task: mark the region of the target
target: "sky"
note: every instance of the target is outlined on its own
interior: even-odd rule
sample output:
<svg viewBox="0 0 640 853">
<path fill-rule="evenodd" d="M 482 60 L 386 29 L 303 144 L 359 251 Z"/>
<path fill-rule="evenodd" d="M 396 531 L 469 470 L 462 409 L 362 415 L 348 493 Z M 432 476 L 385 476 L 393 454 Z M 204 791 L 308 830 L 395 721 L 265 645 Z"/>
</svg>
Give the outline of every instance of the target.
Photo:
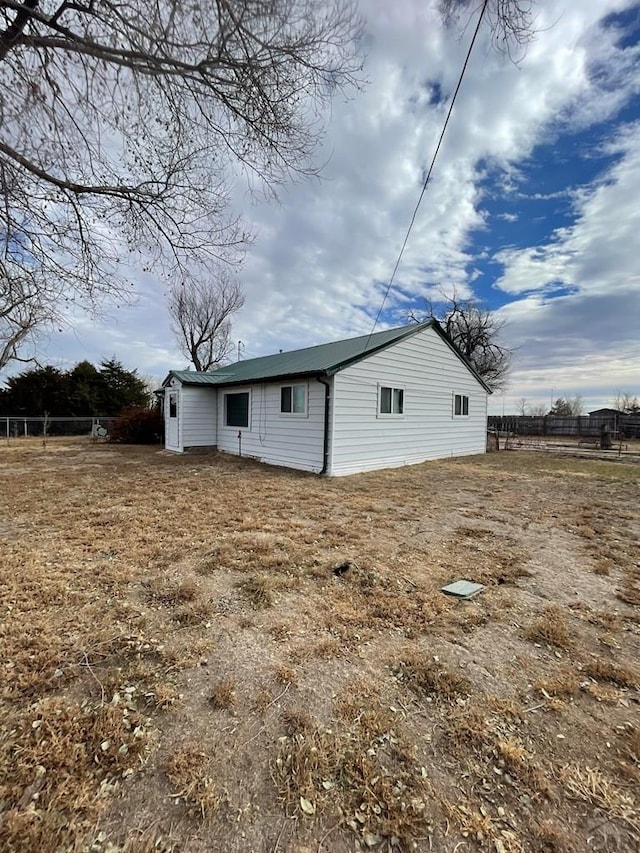
<svg viewBox="0 0 640 853">
<path fill-rule="evenodd" d="M 533 41 L 511 58 L 494 51 L 486 26 L 477 40 L 439 155 L 377 328 L 403 325 L 411 312 L 423 314 L 428 301 L 446 293 L 479 300 L 504 319 L 503 343 L 515 351 L 508 389 L 490 399 L 490 413 L 510 413 L 551 403 L 553 398 L 581 395 L 585 412 L 611 403 L 617 392 L 640 393 L 640 4 L 621 0 L 592 0 L 583 3 L 537 0 Z M 361 0 L 365 86 L 335 98 L 324 117 L 326 131 L 315 162 L 324 164 L 320 177 L 283 186 L 278 201 L 253 198 L 238 184 L 233 205 L 255 236 L 239 276 L 246 295 L 245 306 L 234 322 L 233 337 L 244 359 L 371 332 L 439 137 L 476 23 L 472 5 L 457 27 L 444 27 L 431 0 Z M 66 369 L 83 358 L 95 362 L 115 356 L 127 367 L 160 382 L 169 370 L 188 366 L 172 335 L 162 285 L 149 274 L 131 270 L 139 298 L 134 305 L 109 309 L 102 318 L 79 314 L 68 327 L 39 342 L 39 360 Z"/>
</svg>

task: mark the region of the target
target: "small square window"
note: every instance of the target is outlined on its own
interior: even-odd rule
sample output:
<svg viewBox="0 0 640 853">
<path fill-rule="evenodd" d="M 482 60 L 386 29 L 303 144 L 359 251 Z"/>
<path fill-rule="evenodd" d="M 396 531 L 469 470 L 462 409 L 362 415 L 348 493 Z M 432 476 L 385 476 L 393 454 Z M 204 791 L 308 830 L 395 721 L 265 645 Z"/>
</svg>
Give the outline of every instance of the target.
<svg viewBox="0 0 640 853">
<path fill-rule="evenodd" d="M 403 415 L 404 411 L 404 389 L 400 388 L 395 388 L 387 386 L 380 386 L 379 391 L 379 406 L 378 413 L 381 415 Z"/>
<path fill-rule="evenodd" d="M 469 415 L 469 397 L 466 395 L 454 394 L 454 406 L 453 411 L 454 417 L 465 417 Z"/>
<path fill-rule="evenodd" d="M 307 386 L 303 384 L 298 385 L 282 386 L 281 393 L 280 410 L 281 414 L 287 414 L 306 415 L 307 411 Z"/>
<path fill-rule="evenodd" d="M 225 425 L 233 427 L 248 428 L 249 424 L 249 392 L 244 392 L 240 393 L 229 393 L 225 394 Z"/>
</svg>

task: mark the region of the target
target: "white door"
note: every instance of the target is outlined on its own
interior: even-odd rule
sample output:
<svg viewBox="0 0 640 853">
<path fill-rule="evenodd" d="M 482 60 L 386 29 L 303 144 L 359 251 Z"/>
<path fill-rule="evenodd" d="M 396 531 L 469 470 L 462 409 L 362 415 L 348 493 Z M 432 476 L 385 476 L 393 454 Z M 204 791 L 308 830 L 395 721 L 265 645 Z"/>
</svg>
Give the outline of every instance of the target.
<svg viewBox="0 0 640 853">
<path fill-rule="evenodd" d="M 179 442 L 178 395 L 178 391 L 168 391 L 165 414 L 165 423 L 166 435 L 165 444 L 168 449 L 179 450 L 180 448 Z"/>
</svg>

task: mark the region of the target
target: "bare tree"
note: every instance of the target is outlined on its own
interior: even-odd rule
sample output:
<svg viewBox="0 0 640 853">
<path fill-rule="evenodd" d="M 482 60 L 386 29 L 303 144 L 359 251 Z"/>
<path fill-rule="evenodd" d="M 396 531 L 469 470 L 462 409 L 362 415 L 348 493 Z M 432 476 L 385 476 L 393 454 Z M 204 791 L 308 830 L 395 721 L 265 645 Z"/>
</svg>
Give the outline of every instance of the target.
<svg viewBox="0 0 640 853">
<path fill-rule="evenodd" d="M 232 278 L 226 268 L 220 268 L 217 278 L 211 281 L 194 281 L 187 284 L 181 283 L 172 287 L 169 297 L 169 309 L 173 324 L 173 329 L 182 353 L 191 361 L 197 371 L 207 371 L 219 365 L 228 355 L 232 347 L 230 342 L 231 318 L 244 305 L 244 295 L 238 281 Z"/>
<path fill-rule="evenodd" d="M 0 256 L 0 371 L 12 360 L 24 362 L 34 361 L 32 357 L 22 355 L 30 344 L 34 344 L 36 336 L 58 319 L 58 312 L 51 299 L 53 288 L 47 293 L 42 281 L 35 270 L 20 265 Z"/>
<path fill-rule="evenodd" d="M 472 12 L 479 8 L 483 9 L 485 21 L 491 31 L 493 47 L 516 61 L 518 56 L 535 37 L 534 20 L 535 0 L 474 0 L 440 0 L 440 10 L 445 22 L 458 22 L 466 10 Z"/>
<path fill-rule="evenodd" d="M 640 399 L 636 396 L 632 396 L 631 393 L 618 391 L 613 399 L 612 407 L 618 411 L 633 414 L 640 412 Z"/>
<path fill-rule="evenodd" d="M 471 300 L 459 300 L 455 294 L 451 297 L 444 297 L 436 305 L 429 300 L 427 316 L 438 320 L 451 341 L 493 391 L 501 391 L 506 388 L 513 355 L 512 351 L 500 343 L 500 336 L 505 322 L 494 313 Z M 420 323 L 424 318 L 411 311 L 410 318 Z"/>
<path fill-rule="evenodd" d="M 527 416 L 527 411 L 529 407 L 528 400 L 524 397 L 519 398 L 517 405 L 520 416 Z"/>
<path fill-rule="evenodd" d="M 537 417 L 542 417 L 546 416 L 548 412 L 548 408 L 546 404 L 542 403 L 531 405 L 530 410 L 530 415 Z"/>
<path fill-rule="evenodd" d="M 106 296 L 125 299 L 132 289 L 125 269 L 135 264 L 174 281 L 188 261 L 209 265 L 238 254 L 249 238 L 230 211 L 230 182 L 243 174 L 253 190 L 276 192 L 279 184 L 291 176 L 314 173 L 311 158 L 321 131 L 321 107 L 335 92 L 357 81 L 359 62 L 355 48 L 360 26 L 351 0 L 192 0 L 0 0 L 0 256 L 7 262 L 19 248 L 27 266 L 37 271 L 39 288 L 63 284 L 70 299 L 87 302 Z M 16 353 L 21 341 L 16 338 L 11 352 Z"/>
</svg>

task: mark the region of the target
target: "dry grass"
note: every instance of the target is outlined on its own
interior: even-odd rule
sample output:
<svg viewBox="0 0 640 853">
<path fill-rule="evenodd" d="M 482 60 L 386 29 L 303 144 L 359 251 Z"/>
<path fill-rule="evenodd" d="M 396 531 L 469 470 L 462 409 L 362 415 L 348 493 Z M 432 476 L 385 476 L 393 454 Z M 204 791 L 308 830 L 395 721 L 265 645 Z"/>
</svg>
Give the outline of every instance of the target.
<svg viewBox="0 0 640 853">
<path fill-rule="evenodd" d="M 599 659 L 588 662 L 583 668 L 584 675 L 597 681 L 605 681 L 623 687 L 631 688 L 637 686 L 640 682 L 640 676 L 638 672 L 627 666 L 621 665 L 609 660 Z"/>
<path fill-rule="evenodd" d="M 448 702 L 452 702 L 461 697 L 466 697 L 473 691 L 469 680 L 458 672 L 449 669 L 437 658 L 429 658 L 412 653 L 407 653 L 399 663 L 391 665 L 396 677 L 401 682 L 409 686 L 416 694 L 433 699 L 440 699 Z"/>
<path fill-rule="evenodd" d="M 540 618 L 534 621 L 526 630 L 526 638 L 534 642 L 543 643 L 560 648 L 568 648 L 571 644 L 570 634 L 565 613 L 558 606 L 550 606 L 545 608 Z"/>
<path fill-rule="evenodd" d="M 5 850 L 47 850 L 54 838 L 57 844 L 64 845 L 76 840 L 77 823 L 93 821 L 100 812 L 100 796 L 112 791 L 135 771 L 146 745 L 146 730 L 144 722 L 130 701 L 117 699 L 108 704 L 80 704 L 56 697 L 46 697 L 12 715 L 13 730 L 4 732 L 0 746 L 0 803 L 8 804 L 0 813 L 0 839 Z"/>
<path fill-rule="evenodd" d="M 274 773 L 279 783 L 280 795 L 288 808 L 296 809 L 302 818 L 311 818 L 321 810 L 331 814 L 364 841 L 366 847 L 376 847 L 385 839 L 395 839 L 394 843 L 406 844 L 413 838 L 430 834 L 429 804 L 433 796 L 432 787 L 390 725 L 392 719 L 387 710 L 369 704 L 370 699 L 365 700 L 366 708 L 352 697 L 342 705 L 343 726 L 327 729 L 305 711 L 290 712 L 285 719 L 287 735 L 281 741 L 281 747 L 275 761 Z"/>
<path fill-rule="evenodd" d="M 214 781 L 207 771 L 208 756 L 196 742 L 182 744 L 167 761 L 165 765 L 166 774 L 172 786 L 171 797 L 176 801 L 184 803 L 188 811 L 204 820 L 218 805 L 220 798 Z"/>
<path fill-rule="evenodd" d="M 640 822 L 638 818 L 637 803 L 632 793 L 624 789 L 609 778 L 599 769 L 574 763 L 565 766 L 562 771 L 561 778 L 567 795 L 597 807 L 612 819 L 621 819 L 628 822 L 635 828 L 640 829 Z"/>
<path fill-rule="evenodd" d="M 131 853 L 178 850 L 205 853 L 212 837 L 224 851 L 318 849 L 346 853 L 357 844 L 400 849 L 492 849 L 513 853 L 587 850 L 590 828 L 609 816 L 621 851 L 637 848 L 639 734 L 632 718 L 638 696 L 636 607 L 639 498 L 637 466 L 514 453 L 442 462 L 338 480 L 321 479 L 222 456 L 174 457 L 144 449 L 52 442 L 46 450 L 17 442 L 0 448 L 0 648 L 0 849 L 13 853 L 116 848 Z M 466 575 L 487 585 L 474 602 L 455 602 L 439 593 L 442 584 Z M 354 566 L 340 578 L 331 570 L 349 559 Z"/>
<path fill-rule="evenodd" d="M 238 586 L 242 591 L 251 607 L 255 609 L 264 609 L 272 606 L 274 602 L 272 591 L 272 584 L 268 578 L 264 576 L 252 576 L 238 583 Z"/>
<path fill-rule="evenodd" d="M 209 703 L 214 710 L 228 710 L 232 708 L 235 702 L 235 683 L 232 679 L 226 678 L 216 683 L 211 690 L 209 697 Z"/>
<path fill-rule="evenodd" d="M 534 685 L 535 689 L 540 693 L 547 698 L 552 697 L 568 698 L 578 695 L 580 690 L 580 681 L 577 675 L 571 670 L 567 668 L 563 668 L 553 674 L 537 680 Z"/>
<path fill-rule="evenodd" d="M 536 848 L 541 853 L 578 853 L 575 835 L 569 831 L 562 823 L 551 820 L 541 820 L 535 824 L 534 831 L 534 837 Z"/>
</svg>

